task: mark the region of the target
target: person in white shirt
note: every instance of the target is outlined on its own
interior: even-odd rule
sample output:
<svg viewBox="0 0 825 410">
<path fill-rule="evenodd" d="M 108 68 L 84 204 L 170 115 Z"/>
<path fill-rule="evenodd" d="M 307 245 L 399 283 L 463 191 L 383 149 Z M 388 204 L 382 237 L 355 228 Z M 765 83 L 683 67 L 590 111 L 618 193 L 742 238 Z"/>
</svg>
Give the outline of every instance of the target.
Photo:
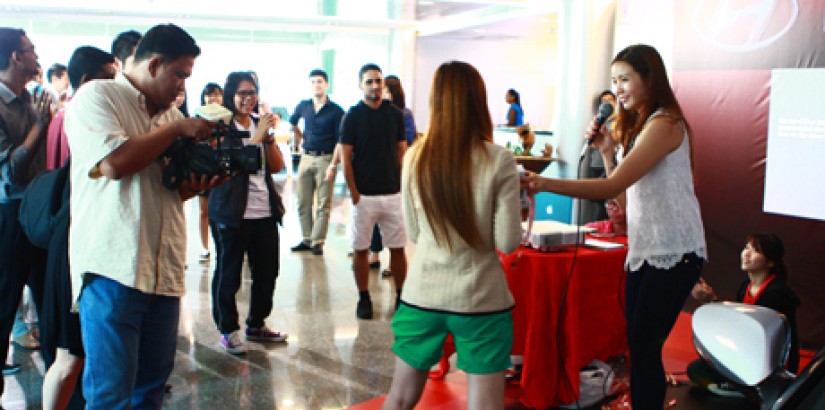
<svg viewBox="0 0 825 410">
<path fill-rule="evenodd" d="M 94 81 L 80 88 L 66 112 L 65 127 L 72 155 L 70 204 L 71 218 L 69 242 L 73 297 L 81 318 L 81 332 L 87 358 L 83 376 L 83 390 L 88 409 L 161 408 L 166 384 L 174 363 L 181 297 L 184 293 L 186 235 L 182 203 L 202 190 L 212 188 L 225 181 L 219 177 L 192 177 L 174 191 L 162 186 L 163 161 L 160 156 L 179 136 L 203 141 L 210 137 L 213 124 L 201 118 L 185 119 L 173 106 L 175 98 L 191 74 L 200 49 L 190 35 L 174 24 L 156 25 L 147 32 L 136 51 L 132 70 L 111 80 Z"/>
<path fill-rule="evenodd" d="M 586 199 L 610 199 L 626 192 L 626 212 L 629 249 L 627 259 L 626 302 L 627 336 L 632 364 L 630 372 L 630 394 L 633 410 L 661 410 L 664 404 L 666 383 L 661 354 L 664 342 L 674 325 L 684 303 L 698 279 L 707 256 L 704 232 L 699 205 L 693 186 L 692 133 L 672 90 L 660 55 L 652 46 L 632 45 L 619 52 L 612 62 L 611 75 L 620 106 L 615 129 L 621 142 L 623 158 L 619 165 L 614 158 L 615 142 L 605 133 L 605 126 L 597 131 L 595 120 L 589 130 L 598 134 L 593 143 L 601 150 L 607 174 L 604 179 L 565 180 L 541 177 L 528 172 L 525 183 L 532 191 L 546 191 Z"/>
</svg>

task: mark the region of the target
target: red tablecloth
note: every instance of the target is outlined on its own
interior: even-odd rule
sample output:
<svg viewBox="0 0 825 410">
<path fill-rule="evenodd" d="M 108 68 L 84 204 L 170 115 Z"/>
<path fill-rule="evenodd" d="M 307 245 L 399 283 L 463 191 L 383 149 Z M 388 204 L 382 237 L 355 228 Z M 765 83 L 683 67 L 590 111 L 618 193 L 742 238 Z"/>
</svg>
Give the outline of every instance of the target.
<svg viewBox="0 0 825 410">
<path fill-rule="evenodd" d="M 516 302 L 513 312 L 514 330 L 513 355 L 525 355 L 521 381 L 523 392 L 522 402 L 529 407 L 541 409 L 577 401 L 579 389 L 579 370 L 593 359 L 603 360 L 623 352 L 626 345 L 624 306 L 624 288 L 625 274 L 623 267 L 627 249 L 604 251 L 580 247 L 576 255 L 574 270 L 570 269 L 574 259 L 573 247 L 561 252 L 545 253 L 522 247 L 515 252 L 502 258 L 509 285 Z"/>
</svg>

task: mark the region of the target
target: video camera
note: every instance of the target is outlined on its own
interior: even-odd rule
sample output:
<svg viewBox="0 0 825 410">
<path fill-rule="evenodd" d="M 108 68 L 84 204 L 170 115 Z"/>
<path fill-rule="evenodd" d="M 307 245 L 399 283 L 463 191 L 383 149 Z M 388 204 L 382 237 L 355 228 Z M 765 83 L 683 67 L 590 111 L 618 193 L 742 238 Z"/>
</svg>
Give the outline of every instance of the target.
<svg viewBox="0 0 825 410">
<path fill-rule="evenodd" d="M 222 176 L 229 176 L 239 172 L 254 174 L 262 170 L 262 155 L 259 147 L 254 145 L 246 146 L 242 144 L 229 142 L 242 138 L 249 138 L 250 134 L 246 131 L 233 130 L 226 124 L 232 119 L 232 112 L 217 104 L 209 104 L 198 109 L 195 114 L 208 120 L 217 122 L 210 138 L 215 142 L 214 148 L 210 142 L 196 142 L 191 138 L 177 138 L 162 155 L 168 162 L 163 172 L 163 185 L 168 189 L 177 190 L 182 182 L 189 179 L 189 175 L 194 173 L 196 177 L 206 176 L 210 178 L 217 175 Z"/>
</svg>

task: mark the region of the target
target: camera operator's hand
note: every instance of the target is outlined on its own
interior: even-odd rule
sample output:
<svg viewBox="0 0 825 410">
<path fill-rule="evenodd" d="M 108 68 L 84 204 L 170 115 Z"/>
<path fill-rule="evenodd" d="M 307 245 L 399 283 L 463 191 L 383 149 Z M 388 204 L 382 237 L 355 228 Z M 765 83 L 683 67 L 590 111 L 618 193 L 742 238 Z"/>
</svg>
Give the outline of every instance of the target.
<svg viewBox="0 0 825 410">
<path fill-rule="evenodd" d="M 178 192 L 182 201 L 188 200 L 188 199 L 205 191 L 210 190 L 227 182 L 231 177 L 217 175 L 210 178 L 204 175 L 197 177 L 194 173 L 190 173 L 190 179 L 182 182 Z"/>
<path fill-rule="evenodd" d="M 182 137 L 189 137 L 194 138 L 197 142 L 209 140 L 212 134 L 212 130 L 216 124 L 200 117 L 194 117 L 177 121 L 176 124 L 178 135 Z"/>
</svg>

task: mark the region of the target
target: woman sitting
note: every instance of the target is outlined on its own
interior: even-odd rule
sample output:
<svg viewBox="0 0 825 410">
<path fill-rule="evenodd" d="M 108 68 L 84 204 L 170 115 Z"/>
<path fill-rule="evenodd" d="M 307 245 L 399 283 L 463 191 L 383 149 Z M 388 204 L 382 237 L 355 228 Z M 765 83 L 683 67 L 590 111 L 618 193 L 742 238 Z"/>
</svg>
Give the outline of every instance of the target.
<svg viewBox="0 0 825 410">
<path fill-rule="evenodd" d="M 796 323 L 796 311 L 800 304 L 799 298 L 787 283 L 787 270 L 783 259 L 784 247 L 782 240 L 777 235 L 770 233 L 756 233 L 748 236 L 745 247 L 741 254 L 741 269 L 746 272 L 748 277 L 742 284 L 737 293 L 736 302 L 770 308 L 784 315 L 788 321 L 791 329 L 791 347 L 786 369 L 793 373 L 797 373 L 799 361 L 798 333 Z M 707 388 L 712 392 L 722 395 L 741 395 L 742 386 L 735 386 L 703 360 L 699 359 L 689 364 L 687 369 L 688 377 L 696 384 Z M 718 298 L 712 288 L 700 278 L 692 292 L 693 297 L 703 303 L 717 301 Z"/>
</svg>

